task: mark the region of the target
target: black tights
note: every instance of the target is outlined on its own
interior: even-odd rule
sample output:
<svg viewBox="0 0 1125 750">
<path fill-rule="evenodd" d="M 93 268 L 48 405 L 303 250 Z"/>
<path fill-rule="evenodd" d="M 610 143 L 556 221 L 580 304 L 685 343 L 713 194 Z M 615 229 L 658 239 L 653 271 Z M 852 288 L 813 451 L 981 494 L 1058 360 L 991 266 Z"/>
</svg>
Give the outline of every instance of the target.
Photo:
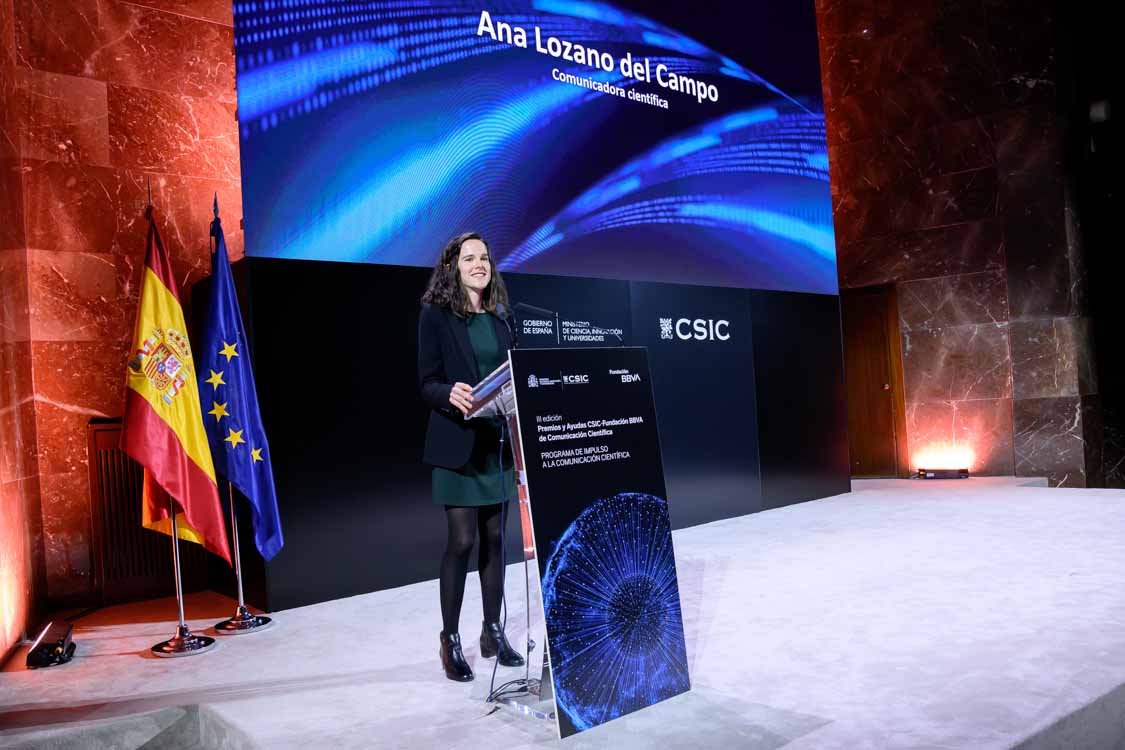
<svg viewBox="0 0 1125 750">
<path fill-rule="evenodd" d="M 440 570 L 440 597 L 444 633 L 459 633 L 459 622 L 469 558 L 476 534 L 480 536 L 478 563 L 482 594 L 484 621 L 499 622 L 504 570 L 501 559 L 501 538 L 502 504 L 476 507 L 445 506 L 448 528 L 448 539 Z"/>
</svg>

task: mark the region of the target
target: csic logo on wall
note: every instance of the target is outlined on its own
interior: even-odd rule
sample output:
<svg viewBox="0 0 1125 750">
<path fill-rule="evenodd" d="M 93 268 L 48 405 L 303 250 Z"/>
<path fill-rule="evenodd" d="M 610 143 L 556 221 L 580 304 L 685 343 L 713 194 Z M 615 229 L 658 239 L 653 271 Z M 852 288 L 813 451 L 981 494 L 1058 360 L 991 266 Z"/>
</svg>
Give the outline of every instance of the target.
<svg viewBox="0 0 1125 750">
<path fill-rule="evenodd" d="M 726 341 L 731 338 L 729 321 L 722 319 L 718 320 L 698 318 L 694 319 L 682 318 L 675 320 L 663 317 L 659 319 L 661 340 L 673 340 L 677 338 L 681 340 L 716 341 Z"/>
<path fill-rule="evenodd" d="M 569 375 L 564 374 L 562 377 L 562 381 L 564 385 L 568 385 L 589 384 L 589 374 Z"/>
</svg>

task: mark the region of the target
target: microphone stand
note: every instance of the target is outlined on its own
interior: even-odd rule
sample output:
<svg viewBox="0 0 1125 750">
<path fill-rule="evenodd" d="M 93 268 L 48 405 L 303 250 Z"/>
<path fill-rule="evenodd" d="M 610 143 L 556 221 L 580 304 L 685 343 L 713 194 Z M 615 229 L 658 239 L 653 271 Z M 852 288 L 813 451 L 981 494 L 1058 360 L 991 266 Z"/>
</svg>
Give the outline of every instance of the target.
<svg viewBox="0 0 1125 750">
<path fill-rule="evenodd" d="M 521 679 L 516 679 L 495 687 L 496 668 L 499 662 L 499 654 L 493 668 L 492 681 L 487 701 L 506 705 L 520 713 L 534 718 L 551 721 L 555 718 L 553 713 L 546 714 L 516 700 L 519 695 L 529 695 L 539 698 L 542 693 L 542 680 L 530 678 L 530 655 L 536 645 L 531 636 L 530 575 L 527 553 L 523 557 L 525 579 L 525 607 L 526 629 L 525 676 Z M 510 336 L 512 350 L 519 347 L 518 326 L 514 325 L 510 310 L 506 307 L 497 311 Z M 501 428 L 500 451 L 503 460 L 505 430 L 511 438 L 519 431 L 514 413 L 504 416 L 506 424 Z M 511 439 L 517 483 L 522 472 L 522 448 Z M 501 523 L 501 535 L 502 561 L 506 550 L 506 517 Z M 537 314 L 551 314 L 550 311 L 524 306 Z M 549 669 L 546 649 L 544 649 L 544 670 Z M 502 602 L 506 597 L 506 586 L 501 586 Z M 507 618 L 507 608 L 505 603 L 504 610 L 504 625 Z M 517 504 L 522 502 L 517 491 Z"/>
</svg>

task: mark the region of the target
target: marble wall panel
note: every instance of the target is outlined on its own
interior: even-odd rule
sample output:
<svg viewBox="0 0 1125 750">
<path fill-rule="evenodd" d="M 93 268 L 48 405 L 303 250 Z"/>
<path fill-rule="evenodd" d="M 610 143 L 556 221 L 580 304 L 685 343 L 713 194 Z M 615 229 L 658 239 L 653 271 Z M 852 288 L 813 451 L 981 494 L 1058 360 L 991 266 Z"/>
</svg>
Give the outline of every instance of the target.
<svg viewBox="0 0 1125 750">
<path fill-rule="evenodd" d="M 0 336 L 0 410 L 8 410 L 17 405 L 22 401 L 30 401 L 33 390 L 33 383 L 31 369 L 31 342 L 26 340 L 8 340 Z M 0 481 L 13 478 L 12 474 L 0 472 Z M 7 449 L 12 443 L 4 443 L 3 449 Z"/>
<path fill-rule="evenodd" d="M 1011 475 L 1013 471 L 1012 414 L 1012 400 L 1005 399 L 992 399 L 952 401 L 935 401 L 907 404 L 907 423 L 909 450 L 912 458 L 928 448 L 953 445 L 967 447 L 974 455 L 973 465 L 968 467 L 973 473 L 981 475 Z"/>
<path fill-rule="evenodd" d="M 858 186 L 880 189 L 910 180 L 988 167 L 995 163 L 995 153 L 990 124 L 982 118 L 971 118 L 930 128 L 908 130 L 895 136 L 870 138 L 830 147 L 830 162 L 835 186 Z"/>
<path fill-rule="evenodd" d="M 209 225 L 212 218 L 213 198 L 217 195 L 231 258 L 241 257 L 244 252 L 244 236 L 237 221 L 241 215 L 241 190 L 238 182 L 148 173 L 124 169 L 61 164 L 48 162 L 29 162 L 26 171 L 29 246 L 45 249 L 118 254 L 136 256 L 143 262 L 147 224 L 144 214 L 150 186 L 158 226 L 180 281 L 209 271 Z"/>
<path fill-rule="evenodd" d="M 937 176 L 883 190 L 863 189 L 837 194 L 834 207 L 834 217 L 837 241 L 845 245 L 860 240 L 909 231 L 971 222 L 997 216 L 997 185 L 995 168 L 982 169 Z"/>
<path fill-rule="evenodd" d="M 22 249 L 0 249 L 0 289 L 4 293 L 0 297 L 0 342 L 28 341 L 30 336 L 28 309 L 27 262 L 26 250 Z"/>
<path fill-rule="evenodd" d="M 1053 114 L 1025 108 L 1005 110 L 989 118 L 995 148 L 1000 185 L 1000 202 L 1002 210 L 1018 210 L 1026 204 L 1043 200 L 1044 196 L 1061 194 L 1063 180 L 1063 153 L 1062 132 Z"/>
<path fill-rule="evenodd" d="M 1105 459 L 1105 414 L 1100 395 L 1085 395 L 1081 397 L 1082 424 L 1085 453 L 1085 487 L 1106 488 Z"/>
<path fill-rule="evenodd" d="M 1102 397 L 1104 419 L 1103 468 L 1105 487 L 1125 489 L 1125 399 L 1118 397 Z"/>
<path fill-rule="evenodd" d="M 1005 90 L 1005 97 L 1010 104 L 1017 105 L 1033 102 L 1052 104 L 1051 100 L 1056 96 L 1056 79 L 1058 72 L 1055 56 L 1055 39 L 1054 18 L 1057 12 L 1055 5 L 1047 0 L 1031 0 L 1027 2 L 1008 0 L 987 0 L 986 8 L 989 46 L 994 50 L 996 65 L 996 77 Z"/>
<path fill-rule="evenodd" d="M 233 6 L 229 0 L 131 0 L 132 4 L 190 18 L 210 21 L 223 26 L 233 27 Z"/>
<path fill-rule="evenodd" d="M 1056 318 L 1013 322 L 1009 326 L 1015 399 L 1029 399 L 1082 396 L 1097 393 L 1096 375 L 1090 338 L 1090 324 L 1087 318 Z"/>
<path fill-rule="evenodd" d="M 37 341 L 76 341 L 91 340 L 126 341 L 131 340 L 142 262 L 138 263 L 135 257 L 103 253 L 65 252 L 30 250 L 28 254 L 30 326 L 33 339 Z"/>
<path fill-rule="evenodd" d="M 236 101 L 235 85 L 234 36 L 230 26 L 114 0 L 102 0 L 101 31 L 106 42 L 86 63 L 96 77 L 105 81 L 167 92 L 180 96 L 208 98 L 233 105 Z"/>
<path fill-rule="evenodd" d="M 897 286 L 897 294 L 901 331 L 931 330 L 982 323 L 1005 323 L 1008 319 L 1008 305 L 1005 275 L 1000 270 L 979 273 L 949 276 L 902 283 Z"/>
<path fill-rule="evenodd" d="M 87 61 L 103 45 L 104 35 L 100 29 L 101 3 L 97 0 L 71 0 L 65 3 L 49 2 L 45 0 L 12 0 L 14 11 L 14 50 L 17 64 L 40 71 L 70 75 L 92 75 L 92 71 L 86 72 Z"/>
<path fill-rule="evenodd" d="M 21 480 L 35 475 L 38 471 L 37 454 L 37 440 L 34 395 L 29 387 L 23 387 L 21 382 L 21 389 L 13 391 L 10 385 L 5 389 L 8 393 L 5 406 L 0 407 L 0 434 L 5 442 L 0 448 L 0 481 L 10 481 Z M 18 351 L 22 344 L 5 344 L 4 348 L 10 355 L 12 347 L 16 347 L 15 356 L 22 358 L 24 355 Z M 26 380 L 30 370 L 26 364 L 16 363 L 25 372 L 18 380 Z"/>
<path fill-rule="evenodd" d="M 130 169 L 232 181 L 240 180 L 238 157 L 238 132 L 234 106 L 211 99 L 188 97 L 111 84 L 108 91 L 110 131 L 110 152 L 113 165 Z"/>
<path fill-rule="evenodd" d="M 23 158 L 48 160 L 97 165 L 109 165 L 109 147 L 106 84 L 100 81 L 21 68 L 18 72 L 18 100 L 22 109 L 22 127 L 19 133 Z"/>
<path fill-rule="evenodd" d="M 903 331 L 903 347 L 905 394 L 907 404 L 930 401 L 957 401 L 969 399 L 1007 399 L 1013 395 L 1007 324 L 979 324 L 944 328 L 933 330 Z"/>
<path fill-rule="evenodd" d="M 826 117 L 828 121 L 828 140 L 830 144 L 846 143 L 870 137 L 889 137 L 919 126 L 959 121 L 995 112 L 1002 108 L 1001 93 L 990 76 L 978 75 L 967 77 L 954 70 L 932 70 L 918 76 L 893 80 L 882 86 L 826 101 Z"/>
<path fill-rule="evenodd" d="M 23 177 L 20 161 L 16 159 L 0 159 L 0 251 L 12 249 L 24 250 L 26 244 L 24 213 Z"/>
<path fill-rule="evenodd" d="M 990 42 L 983 8 L 976 5 L 950 3 L 939 9 L 928 9 L 917 15 L 911 14 L 909 22 L 900 16 L 898 25 L 878 28 L 873 23 L 863 27 L 856 33 L 822 34 L 822 74 L 826 95 L 836 98 L 932 71 L 957 71 L 961 76 L 991 77 L 996 66 L 995 54 Z"/>
<path fill-rule="evenodd" d="M 5 447 L 0 463 L 6 480 L 21 480 L 35 475 L 38 470 L 37 453 L 37 426 L 33 394 L 24 392 L 0 414 L 0 427 L 11 444 Z"/>
<path fill-rule="evenodd" d="M 848 35 L 876 38 L 913 29 L 921 29 L 940 20 L 945 15 L 956 12 L 963 7 L 971 7 L 980 3 L 963 0 L 919 0 L 907 9 L 879 0 L 815 0 L 819 34 L 823 39 Z"/>
<path fill-rule="evenodd" d="M 1052 486 L 1086 486 L 1086 448 L 1083 427 L 1081 398 L 1071 397 L 1016 400 L 1013 407 L 1015 470 L 1017 476 L 1046 476 Z"/>
<path fill-rule="evenodd" d="M 1091 304 L 1088 253 L 1098 252 L 1094 249 L 1086 250 L 1081 228 L 1080 213 L 1078 202 L 1078 189 L 1074 180 L 1066 180 L 1063 192 L 1064 214 L 1064 232 L 1066 239 L 1066 250 L 1069 266 L 1070 294 L 1070 313 L 1074 316 L 1090 316 L 1092 311 Z"/>
<path fill-rule="evenodd" d="M 15 64 L 15 18 L 12 0 L 0 0 L 0 67 L 11 66 Z"/>
<path fill-rule="evenodd" d="M 42 518 L 39 503 L 39 484 L 38 475 L 23 479 L 0 482 L 0 580 L 0 659 L 38 624 L 46 589 L 43 547 Z"/>
<path fill-rule="evenodd" d="M 17 92 L 18 69 L 9 62 L 4 62 L 4 58 L 0 56 L 0 165 L 19 158 L 18 114 L 19 110 Z M 2 9 L 9 0 L 0 0 L 0 9 Z M 0 55 L 11 52 L 5 49 Z M 0 17 L 0 24 L 4 21 Z"/>
<path fill-rule="evenodd" d="M 86 426 L 92 418 L 119 417 L 123 415 L 125 392 L 125 371 L 130 345 L 127 341 L 62 342 L 36 341 L 33 347 L 33 362 L 35 375 L 37 420 L 40 449 L 38 459 L 42 473 L 67 473 L 88 468 Z"/>
<path fill-rule="evenodd" d="M 71 0 L 66 3 L 53 3 L 42 0 L 14 0 L 16 56 L 19 64 L 45 72 L 85 77 L 193 97 L 206 97 L 231 103 L 235 102 L 234 81 L 233 30 L 230 26 L 115 0 Z"/>
<path fill-rule="evenodd" d="M 20 484 L 16 482 L 0 482 L 0 542 L 0 589 L 0 660 L 4 659 L 10 649 L 24 637 L 28 627 L 31 577 L 31 544 L 27 529 L 26 503 L 18 491 Z"/>
<path fill-rule="evenodd" d="M 1070 261 L 1062 196 L 1060 192 L 1057 200 L 1051 198 L 1039 202 L 1026 204 L 1019 209 L 1005 212 L 1005 231 L 1011 318 L 1014 320 L 1075 315 L 1081 312 L 1082 296 L 1076 288 Z"/>
<path fill-rule="evenodd" d="M 838 245 L 838 260 L 841 288 L 852 288 L 920 279 L 1005 269 L 1005 238 L 1002 222 L 997 218 L 982 221 L 908 232 Z"/>
<path fill-rule="evenodd" d="M 48 593 L 53 600 L 62 601 L 88 596 L 92 588 L 92 570 L 90 548 L 92 536 L 90 522 L 89 477 L 85 468 L 71 472 L 40 475 L 40 491 L 43 525 L 44 552 Z"/>
<path fill-rule="evenodd" d="M 26 185 L 29 246 L 45 250 L 74 252 L 135 254 L 143 253 L 144 231 L 143 211 L 147 201 L 143 180 L 130 180 L 124 171 L 102 166 L 32 161 L 26 165 Z"/>
</svg>

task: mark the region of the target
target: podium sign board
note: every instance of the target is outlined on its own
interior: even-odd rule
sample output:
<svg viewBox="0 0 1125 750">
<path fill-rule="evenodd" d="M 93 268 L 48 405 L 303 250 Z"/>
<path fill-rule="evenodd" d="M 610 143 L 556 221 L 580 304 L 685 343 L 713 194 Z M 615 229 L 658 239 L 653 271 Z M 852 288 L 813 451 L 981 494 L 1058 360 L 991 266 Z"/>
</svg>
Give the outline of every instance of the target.
<svg viewBox="0 0 1125 750">
<path fill-rule="evenodd" d="M 644 348 L 590 348 L 586 349 L 527 349 L 510 351 L 510 366 L 542 593 L 552 677 L 561 737 L 571 735 L 691 689 L 690 685 L 658 430 L 647 353 Z"/>
</svg>

